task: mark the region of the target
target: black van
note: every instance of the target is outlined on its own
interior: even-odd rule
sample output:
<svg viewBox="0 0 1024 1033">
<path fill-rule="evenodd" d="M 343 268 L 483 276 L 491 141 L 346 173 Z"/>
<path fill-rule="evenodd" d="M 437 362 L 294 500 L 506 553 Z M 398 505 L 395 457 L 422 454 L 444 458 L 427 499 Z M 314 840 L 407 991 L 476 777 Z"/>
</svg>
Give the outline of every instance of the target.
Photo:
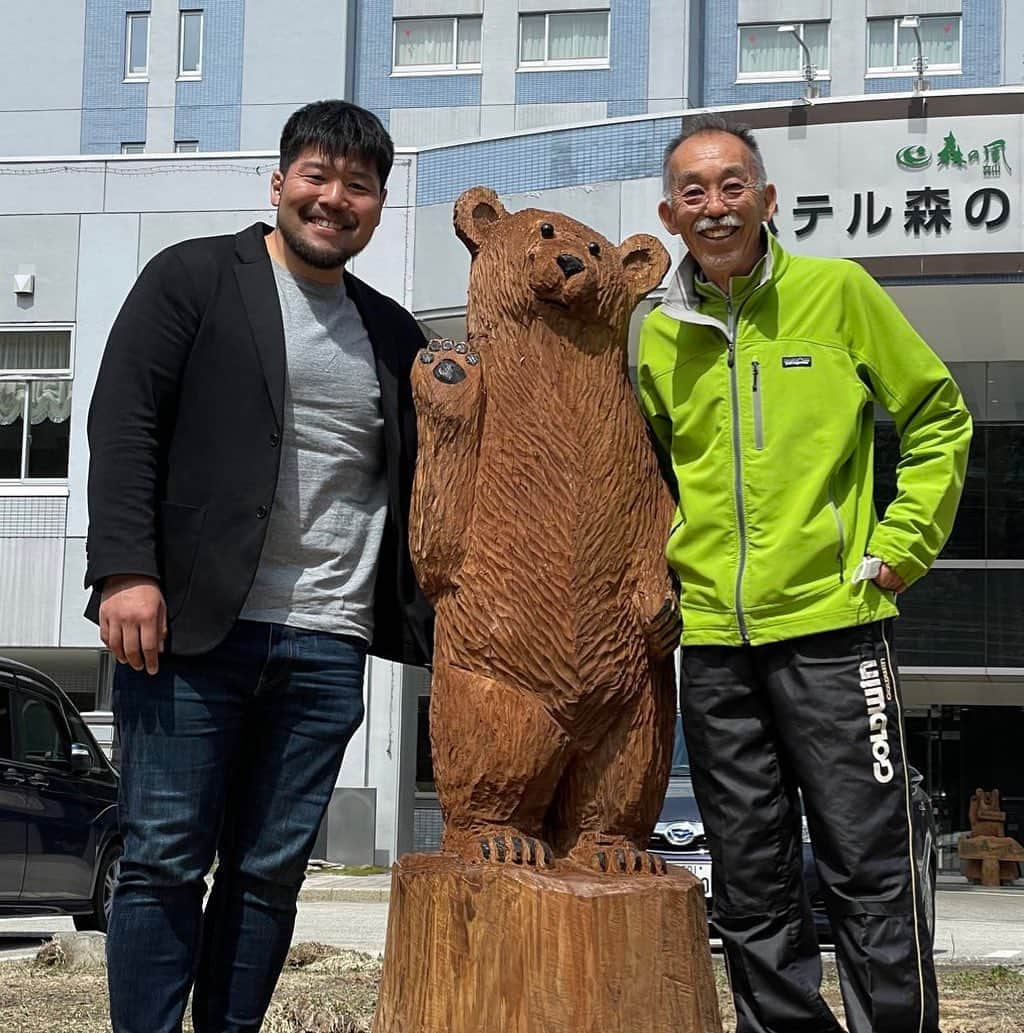
<svg viewBox="0 0 1024 1033">
<path fill-rule="evenodd" d="M 0 917 L 51 914 L 72 915 L 76 928 L 105 930 L 122 851 L 117 818 L 118 775 L 83 722 L 72 702 L 50 678 L 25 664 L 0 658 Z"/>
</svg>

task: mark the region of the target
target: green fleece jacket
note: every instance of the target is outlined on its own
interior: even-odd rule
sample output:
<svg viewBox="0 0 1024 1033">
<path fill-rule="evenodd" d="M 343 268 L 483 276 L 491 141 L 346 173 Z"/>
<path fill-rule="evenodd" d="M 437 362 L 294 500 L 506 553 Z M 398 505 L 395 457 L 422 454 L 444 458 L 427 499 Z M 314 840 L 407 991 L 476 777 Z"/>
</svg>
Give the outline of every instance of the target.
<svg viewBox="0 0 1024 1033">
<path fill-rule="evenodd" d="M 698 276 L 692 256 L 683 259 L 663 304 L 645 319 L 639 344 L 638 385 L 644 411 L 672 464 L 680 501 L 665 553 L 682 586 L 683 645 L 756 645 L 878 620 L 898 613 L 892 595 L 854 576 L 865 554 L 880 558 L 910 585 L 926 573 L 950 533 L 962 487 L 972 427 L 963 399 L 947 369 L 868 274 L 854 262 L 789 255 L 770 233 L 768 252 L 749 277 L 731 280 L 729 298 Z M 901 445 L 896 497 L 879 521 L 873 505 L 873 408 L 877 401 L 893 416 Z"/>
</svg>

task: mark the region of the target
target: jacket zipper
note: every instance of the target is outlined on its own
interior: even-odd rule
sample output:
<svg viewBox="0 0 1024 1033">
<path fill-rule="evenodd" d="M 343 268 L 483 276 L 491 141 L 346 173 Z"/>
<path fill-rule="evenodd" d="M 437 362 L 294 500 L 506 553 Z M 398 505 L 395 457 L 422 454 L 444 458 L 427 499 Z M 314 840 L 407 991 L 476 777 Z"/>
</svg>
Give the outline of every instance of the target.
<svg viewBox="0 0 1024 1033">
<path fill-rule="evenodd" d="M 755 359 L 752 363 L 752 388 L 755 450 L 763 450 L 763 426 L 762 403 L 762 391 L 760 385 L 760 363 Z"/>
<path fill-rule="evenodd" d="M 747 549 L 746 520 L 743 488 L 738 379 L 735 360 L 738 321 L 745 299 L 734 313 L 732 298 L 730 293 L 726 298 L 728 324 L 727 347 L 727 358 L 730 375 L 732 430 L 734 458 L 734 491 L 736 500 L 737 522 L 739 537 L 739 559 L 735 587 L 735 606 L 739 631 L 744 642 L 749 644 L 749 640 L 742 600 L 742 589 Z"/>
<path fill-rule="evenodd" d="M 844 583 L 845 539 L 845 532 L 839 508 L 835 500 L 832 483 L 830 481 L 829 488 L 829 504 L 835 520 L 838 532 L 838 556 L 839 580 L 840 584 Z"/>
</svg>

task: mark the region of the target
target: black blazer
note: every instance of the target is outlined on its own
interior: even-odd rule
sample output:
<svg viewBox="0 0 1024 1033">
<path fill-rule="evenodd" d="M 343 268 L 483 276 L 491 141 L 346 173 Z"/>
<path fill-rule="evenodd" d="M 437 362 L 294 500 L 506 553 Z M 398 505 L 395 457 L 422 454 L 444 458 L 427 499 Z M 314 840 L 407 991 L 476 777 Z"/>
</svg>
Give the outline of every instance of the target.
<svg viewBox="0 0 1024 1033">
<path fill-rule="evenodd" d="M 271 228 L 259 222 L 238 234 L 188 240 L 159 253 L 144 268 L 113 325 L 101 364 L 89 414 L 90 464 L 86 586 L 94 589 L 85 615 L 97 622 L 102 579 L 113 574 L 141 574 L 159 578 L 166 600 L 170 632 L 167 649 L 180 654 L 204 653 L 223 641 L 244 604 L 258 565 L 278 477 L 286 366 L 283 326 L 275 280 L 263 237 Z M 407 526 L 416 447 L 416 427 L 408 373 L 424 340 L 416 321 L 401 306 L 345 272 L 345 286 L 363 320 L 373 348 L 380 387 L 389 507 L 376 581 L 373 655 L 417 665 L 429 662 L 432 639 L 432 610 L 416 584 L 407 545 Z"/>
</svg>

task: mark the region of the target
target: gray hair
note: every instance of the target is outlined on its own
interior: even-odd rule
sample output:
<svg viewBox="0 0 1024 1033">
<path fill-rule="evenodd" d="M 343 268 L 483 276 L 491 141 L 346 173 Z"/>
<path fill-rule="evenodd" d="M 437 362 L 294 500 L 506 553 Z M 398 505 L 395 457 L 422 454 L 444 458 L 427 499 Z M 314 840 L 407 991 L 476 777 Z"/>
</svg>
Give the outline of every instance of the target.
<svg viewBox="0 0 1024 1033">
<path fill-rule="evenodd" d="M 670 164 L 672 156 L 681 144 L 692 137 L 714 133 L 723 133 L 734 136 L 745 144 L 751 156 L 751 161 L 757 178 L 754 185 L 761 191 L 767 185 L 768 177 L 759 145 L 750 127 L 744 124 L 733 123 L 723 116 L 716 114 L 702 114 L 684 121 L 684 129 L 670 141 L 664 150 L 662 167 L 663 181 L 663 193 L 666 200 L 670 200 L 673 185 Z"/>
</svg>

